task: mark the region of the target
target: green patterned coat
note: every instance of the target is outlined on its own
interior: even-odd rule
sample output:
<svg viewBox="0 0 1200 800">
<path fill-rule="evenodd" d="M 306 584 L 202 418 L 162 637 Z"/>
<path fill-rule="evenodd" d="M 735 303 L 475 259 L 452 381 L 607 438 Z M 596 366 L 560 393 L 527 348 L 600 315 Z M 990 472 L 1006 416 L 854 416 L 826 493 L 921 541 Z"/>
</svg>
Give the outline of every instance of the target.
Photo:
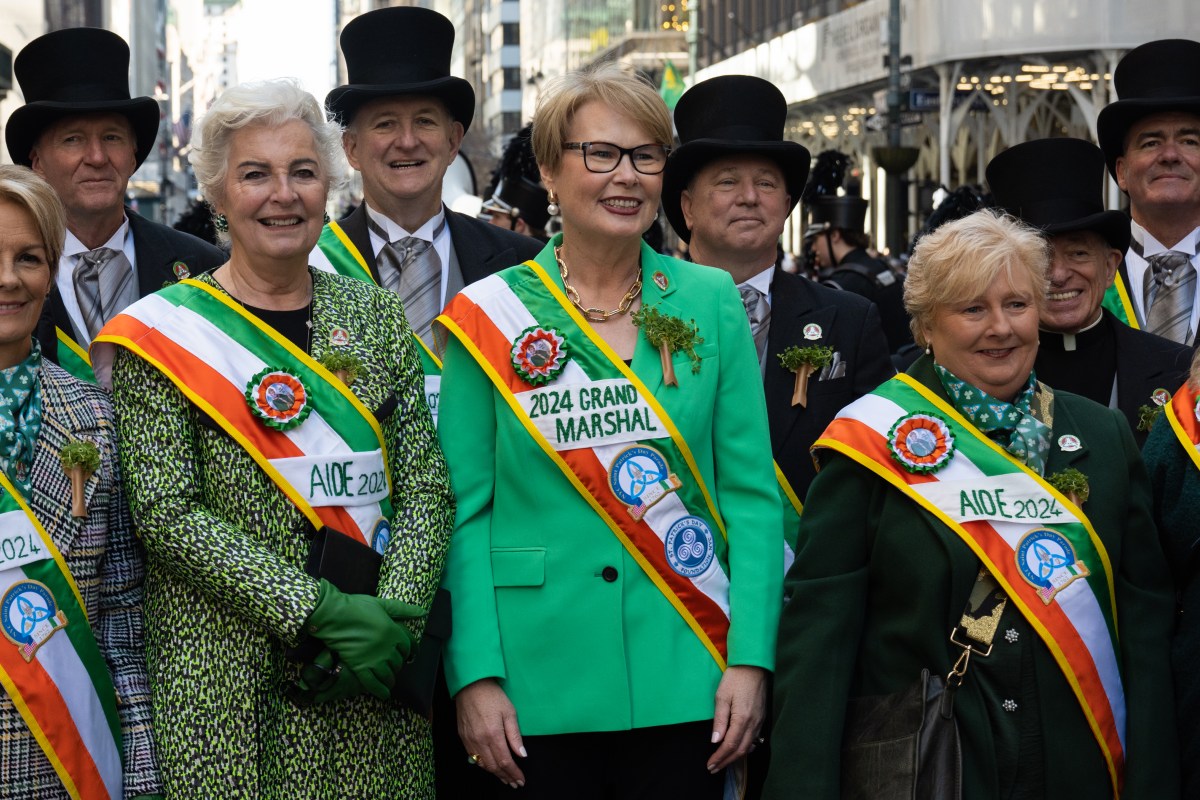
<svg viewBox="0 0 1200 800">
<path fill-rule="evenodd" d="M 304 573 L 306 520 L 241 447 L 199 411 L 155 367 L 122 349 L 113 367 L 114 398 L 130 504 L 149 558 L 145 605 L 147 650 L 158 748 L 169 798 L 432 798 L 432 751 L 428 722 L 408 710 L 366 695 L 300 711 L 285 699 L 283 691 L 299 674 L 283 653 L 317 603 L 317 582 Z M 339 327 L 350 332 L 349 350 L 365 364 L 351 390 L 381 418 L 392 476 L 395 523 L 380 578 L 380 594 L 428 607 L 440 578 L 453 517 L 453 495 L 425 402 L 419 360 L 397 296 L 367 284 L 315 271 L 311 354 L 318 360 L 330 349 L 330 332 Z"/>
</svg>

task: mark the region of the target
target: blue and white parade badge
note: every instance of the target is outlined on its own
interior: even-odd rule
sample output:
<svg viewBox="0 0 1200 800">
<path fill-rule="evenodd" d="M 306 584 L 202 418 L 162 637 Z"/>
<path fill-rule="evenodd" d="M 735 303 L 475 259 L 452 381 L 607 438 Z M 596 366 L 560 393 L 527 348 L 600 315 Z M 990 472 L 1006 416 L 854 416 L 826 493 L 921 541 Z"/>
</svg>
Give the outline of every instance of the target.
<svg viewBox="0 0 1200 800">
<path fill-rule="evenodd" d="M 247 384 L 245 395 L 251 410 L 267 425 L 278 430 L 288 430 L 301 424 L 313 410 L 305 387 L 298 377 L 282 369 L 267 368 L 254 375 Z"/>
<path fill-rule="evenodd" d="M 1034 528 L 1022 536 L 1017 545 L 1015 553 L 1016 564 L 1023 578 L 1035 588 L 1038 595 L 1046 605 L 1050 604 L 1056 595 L 1077 579 L 1087 577 L 1090 573 L 1086 565 L 1077 560 L 1072 545 L 1061 533 L 1049 528 Z"/>
<path fill-rule="evenodd" d="M 803 331 L 803 335 L 806 340 L 817 340 L 821 338 L 823 334 L 821 326 L 815 323 L 809 323 L 804 326 Z"/>
<path fill-rule="evenodd" d="M 609 483 L 614 495 L 628 507 L 628 511 L 634 520 L 640 521 L 648 510 L 668 494 L 680 488 L 682 483 L 675 474 L 671 473 L 664 457 L 656 449 L 643 445 L 632 445 L 621 451 L 613 461 L 609 469 Z"/>
<path fill-rule="evenodd" d="M 927 474 L 935 472 L 948 464 L 955 450 L 955 438 L 947 423 L 938 416 L 924 413 L 915 413 L 898 419 L 889 431 L 888 443 L 893 457 L 908 471 Z"/>
<path fill-rule="evenodd" d="M 381 517 L 373 526 L 370 540 L 372 548 L 381 555 L 384 554 L 391 539 L 391 527 L 388 520 Z"/>
<path fill-rule="evenodd" d="M 533 326 L 523 331 L 513 342 L 511 358 L 516 372 L 527 382 L 535 386 L 548 383 L 560 373 L 568 359 L 565 338 L 553 329 L 544 329 L 539 326 Z"/>
<path fill-rule="evenodd" d="M 64 613 L 58 609 L 55 599 L 48 587 L 38 581 L 22 580 L 13 584 L 0 599 L 0 625 L 6 638 L 17 646 L 22 657 L 27 663 L 32 660 L 38 648 L 43 644 L 58 630 L 66 626 L 67 619 Z"/>
<path fill-rule="evenodd" d="M 700 576 L 708 570 L 715 556 L 714 539 L 713 533 L 705 521 L 695 516 L 684 516 L 672 524 L 665 538 L 665 553 L 669 564 L 676 573 L 689 578 Z"/>
</svg>

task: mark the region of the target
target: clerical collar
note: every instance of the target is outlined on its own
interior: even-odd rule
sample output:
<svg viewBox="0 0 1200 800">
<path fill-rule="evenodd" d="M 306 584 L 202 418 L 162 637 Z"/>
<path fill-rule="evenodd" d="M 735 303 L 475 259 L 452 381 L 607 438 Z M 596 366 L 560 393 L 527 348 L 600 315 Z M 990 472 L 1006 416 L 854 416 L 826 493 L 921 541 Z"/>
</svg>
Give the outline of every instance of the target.
<svg viewBox="0 0 1200 800">
<path fill-rule="evenodd" d="M 1102 324 L 1106 319 L 1105 313 L 1101 312 L 1096 321 L 1075 333 L 1065 333 L 1049 331 L 1043 329 L 1039 329 L 1039 343 L 1043 348 L 1048 344 L 1059 350 L 1068 351 L 1074 351 L 1080 349 L 1087 349 L 1102 340 L 1107 333 L 1107 326 Z"/>
</svg>

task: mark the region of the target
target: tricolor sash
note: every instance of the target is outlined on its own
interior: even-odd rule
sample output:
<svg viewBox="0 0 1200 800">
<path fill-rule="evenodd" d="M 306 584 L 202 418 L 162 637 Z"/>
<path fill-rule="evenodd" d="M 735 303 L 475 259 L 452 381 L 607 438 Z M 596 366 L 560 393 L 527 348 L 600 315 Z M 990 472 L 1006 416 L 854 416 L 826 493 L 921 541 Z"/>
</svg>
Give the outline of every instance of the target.
<svg viewBox="0 0 1200 800">
<path fill-rule="evenodd" d="M 1198 406 L 1200 399 L 1188 380 L 1165 406 L 1164 414 L 1176 436 L 1196 467 L 1200 470 L 1200 420 Z"/>
<path fill-rule="evenodd" d="M 1119 269 L 1115 274 L 1114 282 L 1106 291 L 1101 305 L 1112 313 L 1120 320 L 1134 329 L 1140 329 L 1140 325 L 1131 299 Z"/>
<path fill-rule="evenodd" d="M 391 485 L 385 441 L 374 417 L 341 381 L 299 348 L 224 293 L 209 284 L 187 278 L 135 303 L 109 322 L 97 337 L 92 349 L 93 359 L 112 358 L 103 348 L 108 345 L 124 346 L 158 369 L 238 442 L 317 529 L 325 525 L 362 540 L 382 552 L 390 537 Z M 278 401 L 281 395 L 293 402 L 284 410 Z"/>
<path fill-rule="evenodd" d="M 122 737 L 115 692 L 108 668 L 91 629 L 79 590 L 60 552 L 9 479 L 0 472 L 0 682 L 72 798 L 79 800 L 122 800 L 123 790 Z"/>
<path fill-rule="evenodd" d="M 899 374 L 843 410 L 813 446 L 839 451 L 877 474 L 950 528 L 971 548 L 1042 639 L 1070 684 L 1105 757 L 1116 795 L 1123 782 L 1126 713 L 1118 646 L 1117 623 L 1111 563 L 1103 544 L 1081 509 L 980 432 L 948 404 L 910 376 Z M 945 461 L 935 472 L 924 471 L 922 460 Z"/>
<path fill-rule="evenodd" d="M 90 383 L 96 383 L 96 378 L 92 370 L 90 358 L 86 350 L 79 346 L 65 330 L 56 327 L 57 349 L 57 361 L 61 367 L 75 377 Z"/>
<path fill-rule="evenodd" d="M 670 417 L 652 393 L 583 319 L 540 265 L 531 261 L 472 284 L 454 298 L 436 322 L 453 334 L 476 360 L 527 432 L 603 521 L 699 638 L 722 670 L 726 667 L 729 618 L 729 584 L 726 534 L 722 520 L 688 446 Z M 552 348 L 559 347 L 554 369 L 539 377 L 517 363 L 542 364 L 538 348 Z M 434 327 L 441 342 L 446 334 Z"/>
<path fill-rule="evenodd" d="M 362 255 L 337 222 L 332 221 L 326 224 L 318 241 L 318 246 L 326 256 L 337 273 L 346 277 L 378 285 Z M 425 397 L 435 425 L 437 421 L 441 375 L 441 361 L 414 332 L 413 338 L 417 343 L 425 379 Z"/>
<path fill-rule="evenodd" d="M 793 564 L 798 543 L 799 523 L 803 508 L 802 502 L 780 468 L 776 461 L 774 467 L 782 506 L 784 513 L 784 571 L 785 575 Z"/>
</svg>

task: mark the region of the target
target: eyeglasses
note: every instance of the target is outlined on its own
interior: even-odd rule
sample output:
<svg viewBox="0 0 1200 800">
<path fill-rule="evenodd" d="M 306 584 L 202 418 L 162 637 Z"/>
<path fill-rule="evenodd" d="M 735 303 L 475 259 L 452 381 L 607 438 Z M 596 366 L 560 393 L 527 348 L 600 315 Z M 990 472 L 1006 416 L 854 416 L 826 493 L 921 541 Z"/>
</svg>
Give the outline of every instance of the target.
<svg viewBox="0 0 1200 800">
<path fill-rule="evenodd" d="M 632 166 L 637 172 L 647 175 L 660 174 L 664 170 L 670 148 L 659 144 L 647 144 L 632 148 L 623 148 L 609 142 L 565 142 L 563 148 L 569 150 L 578 150 L 582 152 L 585 168 L 592 173 L 608 173 L 615 170 L 623 157 L 628 155 Z"/>
</svg>

